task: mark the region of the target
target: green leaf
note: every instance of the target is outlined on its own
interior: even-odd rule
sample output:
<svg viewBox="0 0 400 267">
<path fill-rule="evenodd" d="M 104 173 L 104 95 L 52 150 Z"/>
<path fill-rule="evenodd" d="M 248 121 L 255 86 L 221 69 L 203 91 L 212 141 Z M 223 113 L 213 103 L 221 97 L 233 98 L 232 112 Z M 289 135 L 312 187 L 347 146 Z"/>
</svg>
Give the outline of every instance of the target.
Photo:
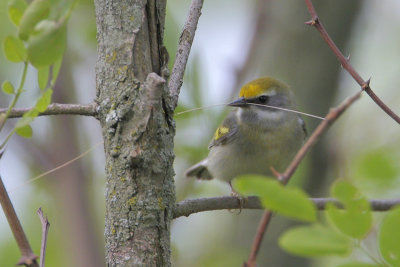
<svg viewBox="0 0 400 267">
<path fill-rule="evenodd" d="M 13 0 L 9 3 L 8 10 L 8 14 L 11 21 L 17 26 L 19 25 L 21 18 L 28 5 L 25 0 Z"/>
<path fill-rule="evenodd" d="M 31 63 L 37 68 L 51 65 L 61 58 L 64 52 L 66 43 L 66 26 L 63 22 L 62 24 L 55 24 L 51 27 L 49 27 L 42 31 L 36 36 L 32 36 L 29 41 L 28 46 L 28 58 Z"/>
<path fill-rule="evenodd" d="M 30 124 L 38 114 L 36 110 L 36 116 L 34 116 L 33 112 L 28 112 L 24 114 L 22 118 L 18 120 L 16 125 L 15 127 L 16 129 L 25 127 L 25 126 Z"/>
<path fill-rule="evenodd" d="M 379 265 L 371 263 L 359 262 L 351 262 L 337 266 L 340 267 L 386 267 L 383 265 Z"/>
<path fill-rule="evenodd" d="M 2 91 L 6 94 L 14 94 L 15 90 L 14 87 L 11 82 L 10 82 L 6 80 L 6 81 L 3 82 L 2 87 Z"/>
<path fill-rule="evenodd" d="M 53 65 L 52 71 L 52 75 L 51 86 L 52 87 L 54 86 L 58 76 L 60 70 L 62 65 L 62 61 L 63 59 L 61 56 Z"/>
<path fill-rule="evenodd" d="M 28 7 L 23 14 L 20 21 L 19 30 L 19 36 L 21 39 L 26 41 L 33 32 L 34 28 L 38 22 L 47 18 L 49 14 L 51 5 L 50 0 L 34 0 Z"/>
<path fill-rule="evenodd" d="M 332 203 L 328 203 L 327 206 L 326 212 L 331 222 L 343 233 L 357 239 L 363 239 L 370 230 L 372 226 L 372 216 L 369 203 L 367 199 L 361 196 L 357 189 L 351 183 L 344 181 L 337 181 L 332 188 L 332 196 L 341 201 L 344 205 L 345 209 L 339 209 Z"/>
<path fill-rule="evenodd" d="M 32 109 L 24 114 L 21 119 L 18 120 L 16 124 L 15 128 L 21 128 L 25 126 L 30 124 L 34 119 L 35 118 L 38 116 L 39 112 L 37 109 L 33 108 Z"/>
<path fill-rule="evenodd" d="M 12 62 L 20 62 L 25 61 L 27 53 L 26 49 L 22 41 L 18 38 L 14 36 L 10 35 L 5 38 L 4 43 L 4 49 L 5 55 L 8 60 Z"/>
<path fill-rule="evenodd" d="M 30 125 L 29 124 L 21 127 L 16 128 L 16 133 L 22 137 L 27 138 L 33 137 L 32 136 L 32 129 Z"/>
<path fill-rule="evenodd" d="M 309 198 L 307 194 L 299 188 L 295 187 L 285 187 L 280 183 L 277 180 L 261 176 L 251 175 L 238 177 L 234 182 L 235 187 L 240 193 L 247 194 L 255 194 L 259 196 L 264 207 L 285 216 L 303 221 L 307 221 L 311 222 L 316 220 L 316 208 L 313 202 Z"/>
<path fill-rule="evenodd" d="M 43 93 L 43 94 L 36 103 L 35 108 L 38 112 L 44 112 L 47 108 L 51 102 L 51 98 L 53 90 L 49 89 L 47 91 Z"/>
<path fill-rule="evenodd" d="M 357 176 L 360 179 L 370 181 L 374 181 L 380 183 L 386 183 L 392 181 L 397 178 L 400 173 L 400 169 L 398 164 L 398 160 L 390 153 L 386 150 L 375 150 L 365 155 L 360 159 Z"/>
<path fill-rule="evenodd" d="M 47 87 L 48 82 L 49 78 L 50 68 L 49 66 L 46 66 L 38 68 L 38 84 L 40 89 L 43 90 Z"/>
<path fill-rule="evenodd" d="M 389 212 L 385 217 L 382 223 L 380 230 L 379 241 L 380 251 L 384 259 L 389 263 L 394 266 L 400 266 L 400 247 L 399 243 L 400 237 L 400 233 L 399 229 L 400 225 L 400 209 L 399 207 Z"/>
<path fill-rule="evenodd" d="M 349 202 L 353 199 L 354 199 L 358 192 L 357 188 L 352 185 L 351 183 L 344 181 L 340 180 L 340 181 L 335 182 L 331 188 L 331 194 L 332 196 L 337 198 L 344 202 Z"/>
<path fill-rule="evenodd" d="M 279 239 L 279 243 L 280 247 L 290 253 L 301 256 L 311 257 L 316 256 L 339 255 L 346 255 L 350 253 L 352 249 L 352 244 L 350 239 L 328 228 L 318 225 L 313 225 L 311 226 L 303 226 L 292 228 L 285 232 Z"/>
</svg>

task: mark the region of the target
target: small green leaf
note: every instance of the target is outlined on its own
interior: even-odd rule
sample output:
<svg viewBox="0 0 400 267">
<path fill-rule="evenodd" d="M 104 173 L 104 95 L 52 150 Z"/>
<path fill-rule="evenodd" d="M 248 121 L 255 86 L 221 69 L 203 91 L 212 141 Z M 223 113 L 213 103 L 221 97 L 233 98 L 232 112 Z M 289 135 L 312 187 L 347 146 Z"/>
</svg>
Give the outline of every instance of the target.
<svg viewBox="0 0 400 267">
<path fill-rule="evenodd" d="M 29 116 L 31 115 L 30 113 L 27 117 L 26 115 L 29 113 L 25 113 L 23 117 L 17 121 L 17 123 L 15 127 L 15 128 L 19 129 L 17 128 L 22 128 L 31 123 L 35 117 L 33 116 Z"/>
<path fill-rule="evenodd" d="M 370 230 L 372 226 L 372 216 L 369 203 L 367 199 L 360 195 L 356 187 L 345 181 L 337 181 L 332 188 L 332 196 L 344 203 L 345 209 L 339 209 L 332 203 L 327 204 L 326 214 L 327 214 L 331 222 L 343 233 L 357 239 L 363 239 Z"/>
<path fill-rule="evenodd" d="M 49 78 L 50 68 L 49 66 L 46 66 L 38 68 L 38 84 L 40 89 L 42 90 L 46 89 L 48 82 Z"/>
<path fill-rule="evenodd" d="M 47 108 L 51 102 L 51 98 L 53 90 L 49 89 L 47 91 L 43 93 L 43 94 L 36 103 L 35 108 L 38 112 L 44 112 Z"/>
<path fill-rule="evenodd" d="M 11 82 L 10 82 L 6 80 L 6 81 L 3 82 L 2 87 L 2 91 L 6 94 L 14 94 L 15 90 L 14 87 Z"/>
<path fill-rule="evenodd" d="M 18 38 L 14 36 L 10 35 L 5 38 L 4 43 L 4 49 L 5 55 L 8 60 L 12 62 L 20 62 L 25 61 L 27 53 L 26 50 L 24 43 Z"/>
<path fill-rule="evenodd" d="M 387 262 L 394 266 L 400 266 L 400 244 L 399 246 L 400 234 L 399 228 L 400 226 L 400 208 L 398 207 L 388 213 L 385 217 L 383 221 L 380 229 L 379 242 L 380 250 L 383 257 Z"/>
<path fill-rule="evenodd" d="M 39 112 L 34 108 L 24 114 L 21 119 L 18 120 L 16 124 L 15 128 L 21 128 L 25 126 L 30 124 L 34 119 L 35 118 L 38 116 Z"/>
<path fill-rule="evenodd" d="M 52 71 L 52 75 L 51 86 L 52 87 L 54 86 L 58 76 L 62 63 L 63 58 L 61 56 L 53 65 Z"/>
<path fill-rule="evenodd" d="M 340 267 L 385 267 L 385 265 L 379 265 L 371 263 L 359 262 L 351 262 L 337 266 Z"/>
<path fill-rule="evenodd" d="M 316 220 L 316 208 L 313 202 L 309 198 L 307 194 L 299 188 L 293 187 L 285 187 L 276 180 L 261 176 L 251 175 L 238 177 L 234 182 L 235 188 L 240 192 L 244 194 L 255 194 L 259 196 L 264 207 L 278 213 L 298 220 L 311 222 Z"/>
<path fill-rule="evenodd" d="M 42 31 L 36 36 L 32 36 L 29 41 L 28 46 L 28 58 L 31 63 L 37 68 L 50 65 L 54 63 L 62 57 L 65 49 L 66 41 L 66 24 L 56 24 L 52 27 L 46 28 L 46 30 Z"/>
<path fill-rule="evenodd" d="M 366 154 L 359 160 L 358 167 L 358 171 L 357 175 L 358 179 L 365 181 L 371 181 L 379 184 L 382 183 L 387 183 L 397 178 L 400 173 L 400 169 L 398 164 L 398 160 L 386 150 L 375 150 Z"/>
<path fill-rule="evenodd" d="M 17 26 L 19 25 L 21 18 L 28 5 L 25 0 L 13 0 L 9 3 L 8 10 L 8 14 L 11 21 Z"/>
<path fill-rule="evenodd" d="M 34 0 L 27 8 L 23 14 L 20 20 L 19 31 L 19 36 L 21 39 L 26 41 L 32 33 L 34 28 L 38 22 L 47 18 L 49 14 L 51 5 L 50 0 Z"/>
<path fill-rule="evenodd" d="M 336 182 L 335 182 L 331 188 L 331 195 L 341 200 L 341 201 L 348 202 L 355 198 L 358 192 L 357 188 L 355 188 L 351 183 L 344 181 L 340 180 Z"/>
<path fill-rule="evenodd" d="M 21 127 L 16 128 L 16 133 L 22 137 L 27 138 L 33 137 L 32 136 L 32 129 L 30 125 L 29 124 Z"/>
<path fill-rule="evenodd" d="M 311 226 L 303 226 L 292 228 L 285 232 L 279 239 L 279 243 L 280 247 L 290 253 L 301 256 L 310 257 L 317 256 L 340 255 L 346 255 L 350 253 L 352 249 L 352 244 L 350 239 L 328 228 L 318 225 L 313 225 Z"/>
</svg>

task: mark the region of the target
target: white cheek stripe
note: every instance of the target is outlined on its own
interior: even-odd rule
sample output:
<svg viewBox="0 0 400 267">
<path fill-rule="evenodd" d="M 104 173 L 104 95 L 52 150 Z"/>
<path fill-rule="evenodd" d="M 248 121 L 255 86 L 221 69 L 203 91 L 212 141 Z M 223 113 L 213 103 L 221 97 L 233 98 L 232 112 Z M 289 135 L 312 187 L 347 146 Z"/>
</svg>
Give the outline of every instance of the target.
<svg viewBox="0 0 400 267">
<path fill-rule="evenodd" d="M 238 108 L 236 112 L 236 117 L 238 121 L 239 125 L 241 122 L 242 112 L 243 112 L 242 108 Z"/>
<path fill-rule="evenodd" d="M 282 119 L 285 114 L 284 113 L 286 112 L 278 111 L 271 111 L 261 110 L 257 108 L 255 108 L 255 111 L 257 115 L 260 120 L 266 120 L 277 121 Z"/>
<path fill-rule="evenodd" d="M 267 95 L 270 96 L 275 96 L 277 94 L 275 90 L 273 89 L 269 91 Z"/>
</svg>

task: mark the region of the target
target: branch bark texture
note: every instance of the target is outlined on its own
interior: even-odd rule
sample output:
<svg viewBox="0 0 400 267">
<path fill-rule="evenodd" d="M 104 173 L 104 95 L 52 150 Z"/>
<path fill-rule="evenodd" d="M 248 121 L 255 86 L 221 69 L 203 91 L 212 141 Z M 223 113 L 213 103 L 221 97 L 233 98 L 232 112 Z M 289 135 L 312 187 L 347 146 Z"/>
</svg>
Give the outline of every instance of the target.
<svg viewBox="0 0 400 267">
<path fill-rule="evenodd" d="M 170 226 L 175 200 L 173 177 L 173 137 L 175 132 L 170 100 L 165 77 L 159 76 L 165 66 L 165 50 L 162 46 L 166 1 L 144 0 L 125 0 L 119 1 L 95 0 L 98 43 L 98 56 L 96 73 L 97 89 L 98 117 L 102 125 L 106 162 L 106 213 L 105 224 L 106 258 L 107 266 L 170 266 Z"/>
<path fill-rule="evenodd" d="M 237 198 L 233 196 L 225 196 L 223 197 L 202 198 L 196 199 L 190 199 L 184 200 L 180 202 L 175 205 L 174 214 L 174 218 L 178 218 L 182 216 L 186 216 L 187 217 L 195 213 L 207 211 L 223 210 L 238 209 L 264 209 L 258 197 L 254 196 L 249 196 L 244 204 L 241 205 Z M 400 199 L 373 199 L 369 201 L 372 211 L 387 211 L 397 205 L 400 205 Z M 327 203 L 333 203 L 340 208 L 343 208 L 339 201 L 333 198 L 311 198 L 311 199 L 319 210 L 324 210 Z"/>
<path fill-rule="evenodd" d="M 168 86 L 170 91 L 171 96 L 173 99 L 173 110 L 176 107 L 181 86 L 182 86 L 184 73 L 192 45 L 197 27 L 198 21 L 201 14 L 202 4 L 203 6 L 203 0 L 192 0 L 188 15 L 187 17 L 180 37 L 179 44 L 173 68 Z"/>
<path fill-rule="evenodd" d="M 50 225 L 49 221 L 48 221 L 47 217 L 45 217 L 41 208 L 39 208 L 37 212 L 38 215 L 41 222 L 42 228 L 42 240 L 41 244 L 40 263 L 40 267 L 44 267 L 45 265 L 45 258 L 47 243 L 48 232 Z"/>
<path fill-rule="evenodd" d="M 54 103 L 49 105 L 47 109 L 43 112 L 39 114 L 39 116 L 52 115 L 74 115 L 91 116 L 96 117 L 97 113 L 96 109 L 97 105 L 95 103 L 89 104 L 83 105 L 85 104 L 64 104 Z M 9 115 L 9 118 L 16 118 L 21 117 L 27 112 L 31 110 L 31 108 L 14 108 Z M 0 114 L 4 113 L 8 110 L 5 108 L 0 108 Z"/>
</svg>

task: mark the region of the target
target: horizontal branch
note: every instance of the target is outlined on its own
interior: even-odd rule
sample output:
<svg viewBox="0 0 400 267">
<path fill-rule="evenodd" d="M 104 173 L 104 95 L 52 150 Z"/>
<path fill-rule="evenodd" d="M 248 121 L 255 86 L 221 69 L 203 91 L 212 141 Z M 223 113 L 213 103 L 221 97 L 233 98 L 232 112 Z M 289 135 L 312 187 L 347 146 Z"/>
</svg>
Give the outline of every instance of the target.
<svg viewBox="0 0 400 267">
<path fill-rule="evenodd" d="M 47 109 L 43 112 L 39 114 L 39 116 L 52 115 L 77 115 L 97 117 L 97 103 L 85 104 L 64 104 L 54 103 L 49 105 Z M 21 117 L 27 112 L 33 108 L 16 108 L 12 110 L 10 114 L 9 113 L 9 118 L 16 118 Z M 7 108 L 0 108 L 0 113 L 7 113 Z"/>
<path fill-rule="evenodd" d="M 203 198 L 196 199 L 192 199 L 184 200 L 176 204 L 174 212 L 174 219 L 182 216 L 188 216 L 195 213 L 206 211 L 234 209 L 240 209 L 240 204 L 237 197 L 229 196 L 225 196 L 221 197 Z M 394 206 L 400 204 L 400 199 L 377 200 L 374 199 L 369 201 L 372 211 L 386 211 L 390 209 Z M 319 210 L 324 210 L 327 203 L 335 203 L 338 207 L 342 207 L 340 203 L 336 200 L 332 198 L 311 198 L 311 199 Z M 255 196 L 249 196 L 246 202 L 242 205 L 242 209 L 264 209 L 261 204 L 259 198 Z"/>
</svg>

